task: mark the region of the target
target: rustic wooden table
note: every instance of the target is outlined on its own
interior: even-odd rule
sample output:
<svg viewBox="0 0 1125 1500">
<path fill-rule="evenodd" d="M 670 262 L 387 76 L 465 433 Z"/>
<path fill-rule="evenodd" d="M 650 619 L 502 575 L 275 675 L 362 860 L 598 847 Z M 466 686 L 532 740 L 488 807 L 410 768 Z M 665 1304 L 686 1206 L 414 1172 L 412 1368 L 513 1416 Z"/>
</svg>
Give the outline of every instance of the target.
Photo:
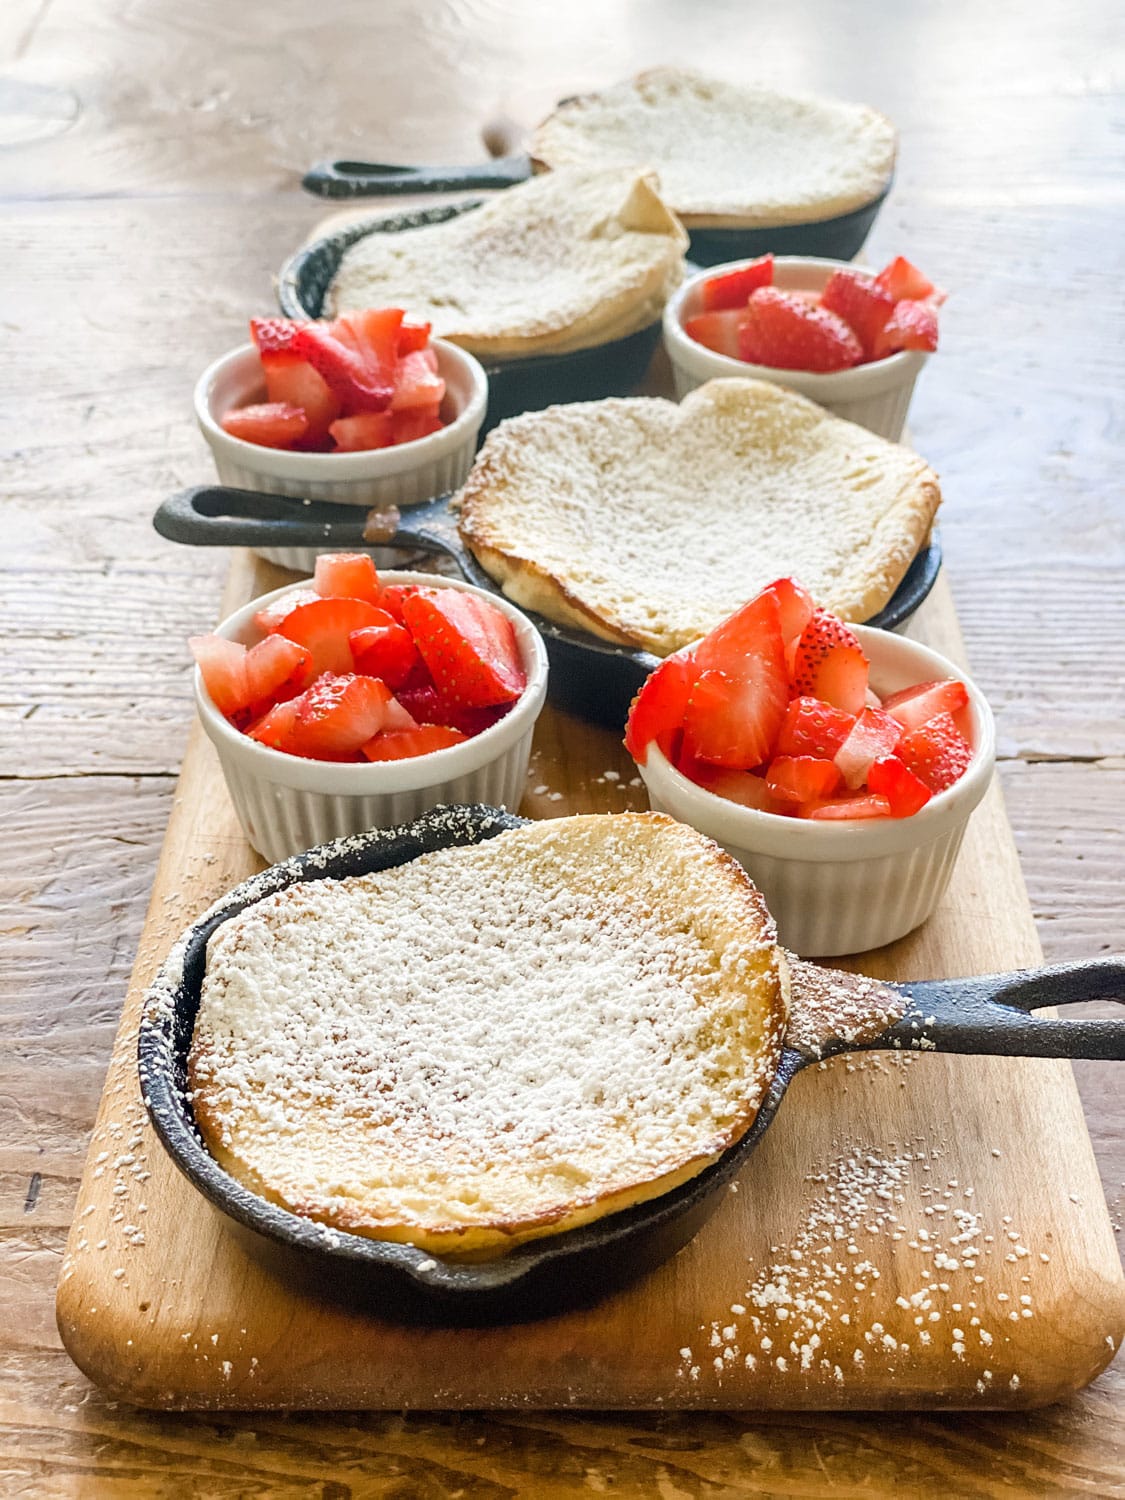
<svg viewBox="0 0 1125 1500">
<path fill-rule="evenodd" d="M 667 59 L 870 101 L 894 117 L 903 132 L 899 174 L 870 248 L 875 259 L 904 250 L 951 289 L 940 354 L 922 379 L 911 416 L 916 443 L 943 475 L 946 564 L 976 674 L 998 713 L 1002 781 L 1048 959 L 1125 949 L 1120 873 L 1125 779 L 1125 530 L 1113 415 L 1121 384 L 1120 33 L 1110 0 L 1057 8 L 1045 0 L 844 7 L 817 0 L 770 8 L 713 0 L 678 7 L 579 0 L 549 9 L 524 0 L 246 5 L 7 0 L 0 14 L 0 120 L 5 358 L 0 786 L 5 848 L 0 1086 L 0 1484 L 5 1494 L 570 1495 L 584 1489 L 673 1495 L 1046 1494 L 1125 1495 L 1121 1362 L 1070 1404 L 1021 1417 L 432 1416 L 156 1417 L 107 1403 L 71 1366 L 54 1331 L 54 1286 L 77 1182 L 191 715 L 184 637 L 215 618 L 226 558 L 163 545 L 149 527 L 155 500 L 210 471 L 188 404 L 193 377 L 271 302 L 271 274 L 322 211 L 298 189 L 301 168 L 329 153 L 454 162 L 479 156 L 483 121 L 534 121 L 556 97 Z M 1115 1222 L 1125 1202 L 1125 1105 L 1106 1064 L 1077 1072 Z"/>
</svg>

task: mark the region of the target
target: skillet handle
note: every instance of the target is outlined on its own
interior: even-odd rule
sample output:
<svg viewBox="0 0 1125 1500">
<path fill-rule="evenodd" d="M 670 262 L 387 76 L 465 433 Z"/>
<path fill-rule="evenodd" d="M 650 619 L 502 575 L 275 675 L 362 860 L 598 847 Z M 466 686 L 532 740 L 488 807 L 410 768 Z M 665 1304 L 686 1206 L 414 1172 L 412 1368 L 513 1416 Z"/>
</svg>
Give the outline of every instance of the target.
<svg viewBox="0 0 1125 1500">
<path fill-rule="evenodd" d="M 527 180 L 533 173 L 528 155 L 514 155 L 466 166 L 417 166 L 338 159 L 316 163 L 303 177 L 302 186 L 310 193 L 329 198 L 374 197 L 508 187 Z"/>
<path fill-rule="evenodd" d="M 871 1041 L 832 1050 L 917 1049 L 966 1054 L 1106 1060 L 1125 1060 L 1125 1019 L 1047 1018 L 1030 1015 L 1031 1010 L 1104 1000 L 1125 1004 L 1125 958 L 1110 958 L 971 978 L 926 981 L 894 985 L 908 1003 L 904 1016 Z"/>
</svg>

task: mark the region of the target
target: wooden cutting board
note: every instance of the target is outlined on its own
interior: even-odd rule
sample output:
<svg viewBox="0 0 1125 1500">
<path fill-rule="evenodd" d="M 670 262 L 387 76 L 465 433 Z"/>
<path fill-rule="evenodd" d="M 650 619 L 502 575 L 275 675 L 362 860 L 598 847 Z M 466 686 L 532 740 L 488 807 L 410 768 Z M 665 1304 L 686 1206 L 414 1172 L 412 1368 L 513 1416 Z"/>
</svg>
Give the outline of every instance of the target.
<svg viewBox="0 0 1125 1500">
<path fill-rule="evenodd" d="M 173 1408 L 768 1408 L 1021 1407 L 1054 1401 L 1104 1369 L 1125 1334 L 1125 1284 L 1069 1064 L 1059 1062 L 890 1054 L 839 1059 L 798 1076 L 771 1131 L 715 1217 L 673 1261 L 594 1307 L 526 1324 L 472 1329 L 403 1325 L 375 1310 L 333 1301 L 331 1286 L 296 1288 L 180 1176 L 154 1137 L 138 1093 L 134 1045 L 144 987 L 180 930 L 222 892 L 261 866 L 239 831 L 213 752 L 197 728 L 189 745 L 85 1170 L 60 1281 L 57 1309 L 61 1335 L 75 1362 L 99 1385 L 136 1404 Z M 994 788 L 971 822 L 953 881 L 940 909 L 921 931 L 850 966 L 880 977 L 906 980 L 1036 965 L 1042 959 L 999 789 Z M 534 817 L 644 807 L 645 798 L 617 736 L 547 710 L 539 723 L 523 812 Z M 949 594 L 941 581 L 909 632 L 958 661 L 964 657 Z M 240 553 L 233 563 L 223 614 L 285 579 L 267 565 Z"/>
</svg>

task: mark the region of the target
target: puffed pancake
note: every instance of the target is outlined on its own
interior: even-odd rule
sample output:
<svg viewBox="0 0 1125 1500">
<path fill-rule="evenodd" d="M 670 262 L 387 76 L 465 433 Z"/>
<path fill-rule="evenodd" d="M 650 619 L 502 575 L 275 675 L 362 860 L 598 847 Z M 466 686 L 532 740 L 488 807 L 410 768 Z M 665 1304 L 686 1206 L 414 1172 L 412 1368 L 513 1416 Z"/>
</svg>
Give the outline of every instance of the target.
<svg viewBox="0 0 1125 1500">
<path fill-rule="evenodd" d="M 538 165 L 548 168 L 645 165 L 658 171 L 663 199 L 689 228 L 778 226 L 836 217 L 870 203 L 888 187 L 895 161 L 897 131 L 887 118 L 865 105 L 789 94 L 720 81 L 686 70 L 668 67 L 651 70 L 600 92 L 566 100 L 536 129 L 530 152 Z"/>
<path fill-rule="evenodd" d="M 941 498 L 937 477 L 918 455 L 769 382 L 729 377 L 694 389 L 679 405 L 660 398 L 618 398 L 553 407 L 506 420 L 487 437 L 460 494 L 460 536 L 512 601 L 551 620 L 665 656 L 707 633 L 764 586 L 783 574 L 797 578 L 825 608 L 847 621 L 865 622 L 886 605 L 930 531 Z"/>
<path fill-rule="evenodd" d="M 535 823 L 471 846 L 440 850 L 388 871 L 348 879 L 301 882 L 249 906 L 212 936 L 187 1070 L 195 1117 L 205 1145 L 224 1169 L 254 1193 L 332 1228 L 462 1258 L 492 1258 L 527 1240 L 561 1232 L 664 1193 L 702 1171 L 745 1133 L 776 1070 L 787 1019 L 788 974 L 765 904 L 739 865 L 712 841 L 662 814 L 574 816 Z"/>
<path fill-rule="evenodd" d="M 402 306 L 410 317 L 431 322 L 433 334 L 453 341 L 482 359 L 510 359 L 575 351 L 623 337 L 658 320 L 668 296 L 682 278 L 686 233 L 662 201 L 653 175 L 629 167 L 608 169 L 577 168 L 544 175 L 496 195 L 479 208 L 442 222 L 395 233 L 371 233 L 346 250 L 327 299 L 335 315 L 373 306 Z"/>
</svg>

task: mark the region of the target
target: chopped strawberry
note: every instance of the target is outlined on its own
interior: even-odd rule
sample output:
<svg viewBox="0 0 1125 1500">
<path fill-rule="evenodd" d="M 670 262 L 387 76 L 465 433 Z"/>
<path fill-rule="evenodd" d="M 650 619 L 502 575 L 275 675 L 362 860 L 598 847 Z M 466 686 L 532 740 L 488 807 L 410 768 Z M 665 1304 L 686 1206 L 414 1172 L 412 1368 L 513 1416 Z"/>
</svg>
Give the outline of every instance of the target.
<svg viewBox="0 0 1125 1500">
<path fill-rule="evenodd" d="M 513 706 L 512 702 L 484 707 L 469 707 L 448 702 L 431 682 L 396 689 L 397 700 L 411 715 L 417 723 L 455 728 L 467 737 L 472 737 L 484 731 L 505 716 Z"/>
<path fill-rule="evenodd" d="M 797 695 L 815 697 L 853 716 L 857 716 L 864 710 L 868 673 L 868 663 L 857 638 L 847 626 L 826 610 L 817 609 L 801 637 L 794 659 L 793 684 Z"/>
<path fill-rule="evenodd" d="M 246 680 L 247 703 L 252 707 L 266 704 L 272 700 L 287 699 L 302 691 L 313 678 L 312 656 L 308 650 L 279 634 L 270 634 L 249 649 L 245 656 L 244 669 Z"/>
<path fill-rule="evenodd" d="M 229 718 L 246 709 L 250 701 L 245 663 L 247 651 L 245 646 L 214 634 L 190 637 L 188 643 L 202 676 L 209 695 L 220 712 Z"/>
<path fill-rule="evenodd" d="M 789 695 L 778 599 L 768 591 L 756 597 L 717 627 L 694 648 L 693 655 L 701 674 L 691 687 L 684 724 L 684 749 L 694 757 L 739 769 L 750 769 L 768 760 L 784 718 Z"/>
<path fill-rule="evenodd" d="M 362 747 L 362 752 L 369 761 L 387 761 L 414 757 L 453 746 L 466 741 L 466 736 L 455 728 L 425 723 L 413 729 L 380 733 Z"/>
<path fill-rule="evenodd" d="M 399 328 L 396 349 L 400 357 L 426 348 L 430 337 L 432 325 L 428 322 L 422 323 L 412 323 L 404 319 Z"/>
<path fill-rule="evenodd" d="M 886 797 L 868 793 L 860 795 L 836 798 L 804 805 L 799 810 L 799 816 L 815 820 L 845 820 L 882 818 L 891 816 L 890 805 Z"/>
<path fill-rule="evenodd" d="M 768 662 L 771 670 L 775 664 L 777 645 L 784 651 L 780 597 L 774 591 L 764 590 L 714 627 L 691 651 L 698 670 L 718 669 L 732 673 L 740 672 L 747 663 L 752 668 L 763 659 Z"/>
<path fill-rule="evenodd" d="M 517 699 L 526 687 L 526 675 L 520 657 L 513 624 L 509 617 L 482 597 L 453 589 L 419 588 L 402 600 L 403 619 L 439 691 L 448 701 L 471 707 L 483 707 Z"/>
<path fill-rule="evenodd" d="M 382 411 L 388 407 L 393 393 L 393 361 L 389 370 L 371 367 L 363 353 L 351 347 L 323 324 L 310 322 L 299 326 L 294 335 L 291 347 L 293 352 L 308 361 L 321 375 L 347 409 L 353 412 Z"/>
<path fill-rule="evenodd" d="M 276 704 L 246 731 L 249 737 L 270 748 L 293 754 L 301 753 L 294 748 L 294 737 L 301 704 L 300 698 L 291 698 Z"/>
<path fill-rule="evenodd" d="M 676 740 L 683 727 L 691 688 L 700 670 L 691 655 L 678 654 L 667 658 L 650 674 L 633 700 L 628 714 L 624 744 L 629 753 L 638 764 L 646 765 L 649 745 L 654 742 L 667 759 L 672 760 L 676 747 Z"/>
<path fill-rule="evenodd" d="M 694 783 L 713 794 L 758 811 L 780 814 L 787 810 L 787 804 L 779 801 L 773 796 L 763 777 L 751 772 L 733 770 L 682 756 L 677 768 Z"/>
<path fill-rule="evenodd" d="M 740 331 L 743 318 L 742 311 L 725 310 L 705 312 L 684 321 L 684 330 L 688 337 L 717 353 L 733 359 L 740 359 Z"/>
<path fill-rule="evenodd" d="M 302 409 L 308 422 L 305 439 L 319 442 L 327 437 L 330 425 L 340 414 L 340 402 L 319 373 L 304 360 L 286 352 L 266 352 L 260 356 L 270 403 L 282 403 Z"/>
<path fill-rule="evenodd" d="M 815 604 L 811 596 L 801 585 L 791 578 L 782 578 L 769 585 L 763 592 L 771 592 L 778 601 L 782 634 L 786 655 L 787 669 L 792 671 L 792 662 L 798 640 L 815 611 Z"/>
<path fill-rule="evenodd" d="M 350 635 L 349 642 L 357 672 L 380 678 L 395 692 L 409 679 L 420 658 L 409 631 L 386 614 L 383 622 L 361 628 Z"/>
<path fill-rule="evenodd" d="M 383 617 L 382 612 L 368 602 L 355 599 L 320 599 L 300 605 L 288 614 L 279 627 L 280 633 L 312 653 L 314 673 L 318 676 L 324 673 L 345 674 L 355 671 L 349 643 L 351 633 L 368 625 L 378 624 Z"/>
<path fill-rule="evenodd" d="M 834 756 L 834 762 L 849 789 L 856 790 L 864 785 L 869 770 L 875 760 L 893 754 L 902 731 L 898 722 L 883 710 L 864 708 L 844 741 Z"/>
<path fill-rule="evenodd" d="M 438 408 L 445 394 L 445 382 L 432 367 L 427 350 L 406 354 L 398 363 L 395 376 L 395 387 L 390 410 L 397 412 L 423 407 Z"/>
<path fill-rule="evenodd" d="M 400 308 L 371 308 L 345 315 L 335 321 L 333 329 L 347 328 L 364 364 L 375 381 L 381 385 L 389 382 L 393 387 L 398 359 L 398 338 L 404 314 Z"/>
<path fill-rule="evenodd" d="M 955 715 L 968 704 L 968 693 L 962 681 L 954 679 L 919 684 L 890 695 L 882 705 L 907 731 L 912 730 L 927 722 L 940 712 Z"/>
<path fill-rule="evenodd" d="M 328 430 L 338 452 L 368 451 L 391 446 L 394 441 L 393 420 L 390 411 L 382 412 L 364 412 L 334 420 Z"/>
<path fill-rule="evenodd" d="M 774 277 L 774 258 L 771 252 L 759 258 L 742 268 L 711 278 L 704 282 L 702 289 L 702 299 L 704 312 L 743 308 L 752 292 L 761 287 L 771 285 Z"/>
<path fill-rule="evenodd" d="M 771 794 L 781 802 L 806 803 L 826 799 L 834 793 L 840 782 L 840 774 L 835 764 L 830 760 L 804 756 L 794 757 L 778 756 L 770 763 L 765 776 L 765 783 Z"/>
<path fill-rule="evenodd" d="M 880 359 L 899 351 L 916 350 L 931 352 L 938 347 L 938 325 L 937 314 L 928 302 L 903 300 L 897 303 L 891 315 L 875 342 L 872 358 Z"/>
<path fill-rule="evenodd" d="M 335 760 L 351 758 L 383 727 L 392 695 L 389 688 L 377 679 L 349 674 L 335 676 L 325 672 L 298 701 L 298 715 L 291 735 L 297 753 L 313 758 Z"/>
<path fill-rule="evenodd" d="M 296 332 L 302 325 L 302 321 L 287 319 L 279 317 L 252 318 L 249 325 L 252 338 L 260 354 L 277 353 L 281 352 L 292 353 L 292 345 Z"/>
<path fill-rule="evenodd" d="M 398 624 L 403 624 L 402 604 L 406 597 L 417 590 L 418 585 L 388 585 L 382 589 L 378 601 L 379 607 L 388 613 Z"/>
<path fill-rule="evenodd" d="M 419 440 L 441 430 L 442 425 L 437 406 L 431 403 L 425 406 L 419 406 L 392 413 L 392 441 L 395 446 Z"/>
<path fill-rule="evenodd" d="M 951 715 L 942 711 L 924 724 L 902 736 L 896 753 L 905 765 L 934 792 L 940 792 L 956 782 L 968 767 L 972 758 L 972 749 L 958 730 Z"/>
<path fill-rule="evenodd" d="M 808 305 L 803 299 L 765 286 L 752 294 L 744 312 L 738 356 L 745 361 L 775 368 L 795 369 L 813 372 L 832 372 L 852 367 L 863 359 L 863 348 L 858 337 L 843 319 L 822 307 Z"/>
<path fill-rule="evenodd" d="M 378 600 L 381 587 L 373 559 L 367 553 L 324 553 L 316 557 L 313 584 L 317 594 L 324 598 L 340 598 L 361 599 L 373 604 Z"/>
<path fill-rule="evenodd" d="M 221 419 L 222 428 L 232 437 L 261 446 L 283 449 L 291 448 L 306 436 L 309 426 L 305 412 L 299 407 L 281 402 L 266 402 L 228 411 Z"/>
<path fill-rule="evenodd" d="M 891 755 L 877 759 L 872 765 L 868 773 L 867 785 L 870 792 L 885 797 L 890 805 L 891 816 L 897 818 L 910 816 L 920 810 L 932 797 L 931 790 L 896 756 Z"/>
<path fill-rule="evenodd" d="M 253 615 L 253 623 L 256 629 L 263 634 L 271 634 L 278 630 L 286 617 L 298 606 L 319 599 L 320 595 L 313 588 L 299 588 L 283 596 Z"/>
<path fill-rule="evenodd" d="M 844 319 L 857 335 L 862 345 L 865 356 L 870 360 L 877 340 L 894 309 L 895 299 L 869 275 L 850 269 L 842 269 L 833 273 L 821 296 L 821 305 Z"/>
<path fill-rule="evenodd" d="M 798 697 L 789 702 L 775 748 L 778 755 L 798 757 L 810 756 L 831 761 L 855 724 L 855 717 L 813 697 Z"/>
<path fill-rule="evenodd" d="M 928 297 L 936 291 L 935 287 L 906 257 L 898 256 L 879 272 L 875 279 L 878 286 L 889 294 L 895 303 L 903 299 L 917 300 Z"/>
</svg>

